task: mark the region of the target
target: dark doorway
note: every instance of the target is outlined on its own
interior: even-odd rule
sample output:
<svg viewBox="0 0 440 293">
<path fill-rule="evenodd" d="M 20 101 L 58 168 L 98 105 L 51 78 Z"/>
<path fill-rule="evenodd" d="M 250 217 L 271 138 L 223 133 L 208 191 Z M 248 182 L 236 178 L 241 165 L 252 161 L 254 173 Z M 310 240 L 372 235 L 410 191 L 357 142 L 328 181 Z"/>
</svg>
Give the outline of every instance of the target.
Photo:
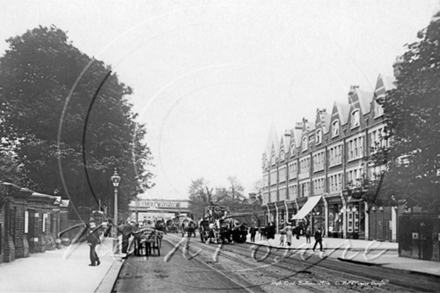
<svg viewBox="0 0 440 293">
<path fill-rule="evenodd" d="M 28 225 L 29 225 L 28 230 L 28 237 L 29 251 L 30 253 L 34 253 L 35 251 L 35 210 L 29 210 L 28 213 L 29 220 Z"/>
</svg>

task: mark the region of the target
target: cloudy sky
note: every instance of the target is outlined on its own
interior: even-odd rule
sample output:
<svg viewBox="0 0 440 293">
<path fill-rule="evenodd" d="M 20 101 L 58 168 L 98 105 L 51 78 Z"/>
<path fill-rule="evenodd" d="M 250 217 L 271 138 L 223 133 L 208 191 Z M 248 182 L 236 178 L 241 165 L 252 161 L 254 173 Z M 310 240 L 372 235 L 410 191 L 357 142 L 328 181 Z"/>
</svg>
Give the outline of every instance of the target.
<svg viewBox="0 0 440 293">
<path fill-rule="evenodd" d="M 270 128 L 274 124 L 279 136 L 304 117 L 314 122 L 317 107 L 330 111 L 334 101 L 346 102 L 349 85 L 358 85 L 365 90 L 372 90 L 379 73 L 392 75 L 392 65 L 396 57 L 405 51 L 404 44 L 414 42 L 417 31 L 427 26 L 432 16 L 440 7 L 438 0 L 316 1 L 256 1 L 168 1 L 164 0 L 150 1 L 61 1 L 1 0 L 0 23 L 0 55 L 7 48 L 6 39 L 20 34 L 39 25 L 47 26 L 54 25 L 67 32 L 74 45 L 83 52 L 112 66 L 121 80 L 135 89 L 131 102 L 149 131 L 147 139 L 154 156 L 155 187 L 147 192 L 149 198 L 186 199 L 191 181 L 201 177 L 206 179 L 212 187 L 227 187 L 227 176 L 236 176 L 246 189 L 246 193 L 252 192 L 255 182 L 261 178 L 261 161 Z"/>
</svg>

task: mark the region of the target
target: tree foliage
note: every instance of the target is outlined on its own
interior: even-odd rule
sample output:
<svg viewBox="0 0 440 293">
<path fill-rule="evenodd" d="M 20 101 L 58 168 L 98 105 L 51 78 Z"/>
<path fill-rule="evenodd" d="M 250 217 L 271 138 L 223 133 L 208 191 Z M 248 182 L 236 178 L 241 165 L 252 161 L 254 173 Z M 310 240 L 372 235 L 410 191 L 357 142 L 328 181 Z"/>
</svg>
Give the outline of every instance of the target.
<svg viewBox="0 0 440 293">
<path fill-rule="evenodd" d="M 440 97 L 440 13 L 437 13 L 427 28 L 418 33 L 418 42 L 407 45 L 408 51 L 404 54 L 399 75 L 396 81 L 396 88 L 388 92 L 384 105 L 384 112 L 392 140 L 391 146 L 388 153 L 388 170 L 384 180 L 384 184 L 389 196 L 392 189 L 395 200 L 406 201 L 407 207 L 419 206 L 432 212 L 440 213 L 439 178 L 436 173 L 440 168 Z"/>
<path fill-rule="evenodd" d="M 203 177 L 192 181 L 189 188 L 190 210 L 193 212 L 195 219 L 199 219 L 203 217 L 205 208 L 210 205 L 220 205 L 228 208 L 232 217 L 236 216 L 237 219 L 248 224 L 256 223 L 255 217 L 261 208 L 259 202 L 250 202 L 243 194 L 244 189 L 238 179 L 234 176 L 229 176 L 227 179 L 229 183 L 228 188 L 221 187 L 216 189 L 208 187 L 208 183 Z"/>
<path fill-rule="evenodd" d="M 120 188 L 120 206 L 125 208 L 132 197 L 143 189 L 151 186 L 150 180 L 153 175 L 147 170 L 152 158 L 149 148 L 144 141 L 147 128 L 135 121 L 136 115 L 132 112 L 128 97 L 132 92 L 131 88 L 120 82 L 116 74 L 112 73 L 104 83 L 92 106 L 92 100 L 99 86 L 111 68 L 100 61 L 92 59 L 74 46 L 65 32 L 53 26 L 49 28 L 40 26 L 21 35 L 7 39 L 9 48 L 0 59 L 0 102 L 2 107 L 0 111 L 0 131 L 3 138 L 2 150 L 12 150 L 22 170 L 20 179 L 28 184 L 30 188 L 50 194 L 57 188 L 61 194 L 70 196 L 74 204 L 89 206 L 96 203 L 98 198 L 104 204 L 112 203 L 111 197 L 113 188 L 110 181 L 114 168 L 118 168 L 118 173 L 122 178 Z M 87 183 L 84 166 L 87 168 L 91 186 Z M 85 151 L 86 167 L 83 163 L 83 149 Z M 85 133 L 85 145 L 81 144 Z M 84 124 L 89 113 L 88 124 Z"/>
</svg>

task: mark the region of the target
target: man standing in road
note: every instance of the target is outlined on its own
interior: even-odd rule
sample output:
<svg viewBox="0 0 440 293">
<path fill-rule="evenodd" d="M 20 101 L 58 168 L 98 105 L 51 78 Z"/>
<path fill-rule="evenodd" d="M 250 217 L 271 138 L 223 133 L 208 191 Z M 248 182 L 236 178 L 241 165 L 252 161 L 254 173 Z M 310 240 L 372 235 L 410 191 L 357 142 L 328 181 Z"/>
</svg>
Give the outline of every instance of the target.
<svg viewBox="0 0 440 293">
<path fill-rule="evenodd" d="M 315 251 L 315 249 L 318 243 L 319 243 L 320 247 L 320 251 L 322 252 L 323 251 L 322 242 L 322 233 L 320 228 L 318 227 L 315 232 L 314 237 L 315 239 L 315 243 L 313 247 L 313 251 Z"/>
<path fill-rule="evenodd" d="M 250 229 L 250 236 L 251 236 L 250 240 L 251 242 L 255 242 L 256 229 L 253 224 L 252 227 Z"/>
<path fill-rule="evenodd" d="M 93 266 L 100 265 L 100 261 L 96 252 L 96 246 L 101 243 L 100 242 L 99 227 L 96 227 L 95 221 L 91 220 L 93 221 L 90 221 L 90 228 L 86 241 L 88 244 L 90 248 L 90 258 L 91 264 L 90 262 L 89 266 Z"/>
</svg>

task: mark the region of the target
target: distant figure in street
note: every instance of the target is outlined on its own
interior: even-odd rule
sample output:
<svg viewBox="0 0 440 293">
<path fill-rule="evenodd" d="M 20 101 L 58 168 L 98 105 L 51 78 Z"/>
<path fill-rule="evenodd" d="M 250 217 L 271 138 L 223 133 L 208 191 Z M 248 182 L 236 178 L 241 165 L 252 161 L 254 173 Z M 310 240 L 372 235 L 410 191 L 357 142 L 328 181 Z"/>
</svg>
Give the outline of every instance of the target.
<svg viewBox="0 0 440 293">
<path fill-rule="evenodd" d="M 251 235 L 250 240 L 251 242 L 255 242 L 256 229 L 253 225 L 250 229 L 250 237 Z"/>
<path fill-rule="evenodd" d="M 282 246 L 284 246 L 285 234 L 285 232 L 283 231 L 281 231 L 280 241 L 279 245 Z"/>
<path fill-rule="evenodd" d="M 322 242 L 322 233 L 320 228 L 319 228 L 317 229 L 316 230 L 314 235 L 315 241 L 315 245 L 314 243 L 313 251 L 315 251 L 315 249 L 318 243 L 320 244 L 320 249 L 321 253 L 323 251 Z"/>
<path fill-rule="evenodd" d="M 90 262 L 89 266 L 93 266 L 100 265 L 100 261 L 96 252 L 96 247 L 99 243 L 100 245 L 99 231 L 99 227 L 96 227 L 96 225 L 94 221 L 90 221 L 90 225 L 88 235 L 86 241 L 88 244 L 90 248 Z"/>
<path fill-rule="evenodd" d="M 286 236 L 285 239 L 287 243 L 288 246 L 290 246 L 292 242 L 293 233 L 292 231 L 293 229 L 290 223 L 291 222 L 286 222 L 286 224 L 283 230 L 284 231 Z"/>
<path fill-rule="evenodd" d="M 310 226 L 308 226 L 305 233 L 306 239 L 306 243 L 311 243 L 311 231 Z"/>
<path fill-rule="evenodd" d="M 272 222 L 271 221 L 269 228 L 268 226 L 267 235 L 267 240 L 271 239 L 275 239 L 276 228 L 274 223 Z"/>
</svg>

